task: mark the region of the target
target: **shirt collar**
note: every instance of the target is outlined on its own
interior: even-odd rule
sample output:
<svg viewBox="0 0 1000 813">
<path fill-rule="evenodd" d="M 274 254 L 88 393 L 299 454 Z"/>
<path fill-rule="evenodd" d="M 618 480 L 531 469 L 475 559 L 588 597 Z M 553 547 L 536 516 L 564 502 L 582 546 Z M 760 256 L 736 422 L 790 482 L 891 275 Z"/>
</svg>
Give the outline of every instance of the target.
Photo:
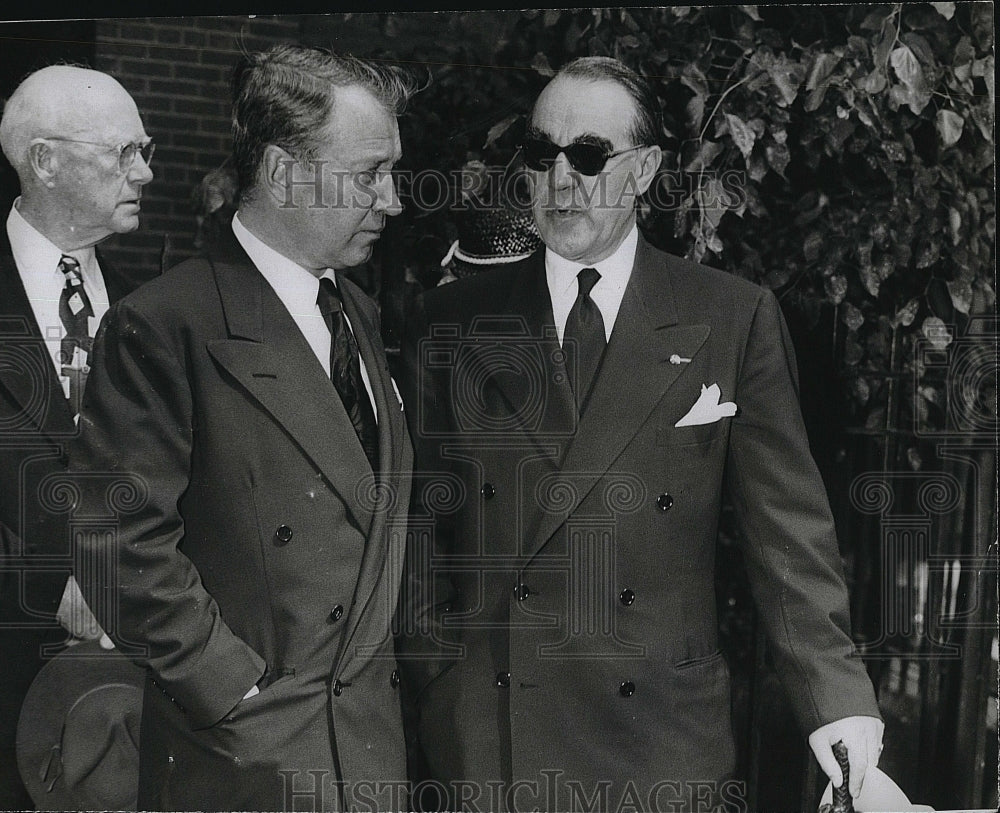
<svg viewBox="0 0 1000 813">
<path fill-rule="evenodd" d="M 576 293 L 577 275 L 583 267 L 594 267 L 601 276 L 595 287 L 607 285 L 623 291 L 631 275 L 638 243 L 638 227 L 634 225 L 614 253 L 600 262 L 586 265 L 578 261 L 571 261 L 546 248 L 545 255 L 546 268 L 558 291 Z"/>
<path fill-rule="evenodd" d="M 313 273 L 278 252 L 262 241 L 242 224 L 237 213 L 233 217 L 232 228 L 236 238 L 254 264 L 276 292 L 292 314 L 310 314 L 316 307 L 320 280 Z M 333 271 L 328 268 L 321 276 L 336 281 Z"/>
<path fill-rule="evenodd" d="M 18 210 L 21 197 L 17 197 L 11 209 L 6 225 L 12 252 L 17 267 L 21 269 L 33 269 L 37 271 L 49 270 L 61 277 L 58 268 L 61 257 L 65 254 L 72 256 L 79 262 L 82 269 L 87 269 L 95 264 L 95 247 L 90 247 L 64 252 L 27 221 Z"/>
</svg>

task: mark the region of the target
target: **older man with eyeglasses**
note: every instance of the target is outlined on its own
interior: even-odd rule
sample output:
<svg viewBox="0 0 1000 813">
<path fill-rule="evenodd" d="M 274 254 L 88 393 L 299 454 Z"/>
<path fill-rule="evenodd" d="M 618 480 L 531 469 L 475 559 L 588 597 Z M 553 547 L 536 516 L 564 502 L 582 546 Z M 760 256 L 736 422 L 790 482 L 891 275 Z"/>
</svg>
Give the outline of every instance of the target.
<svg viewBox="0 0 1000 813">
<path fill-rule="evenodd" d="M 448 809 L 540 810 L 678 810 L 745 809 L 730 721 L 730 677 L 719 643 L 714 592 L 716 539 L 723 496 L 730 497 L 744 532 L 743 552 L 757 605 L 796 716 L 823 769 L 839 784 L 841 773 L 831 747 L 840 739 L 847 745 L 853 794 L 878 756 L 883 729 L 871 684 L 851 644 L 847 594 L 826 494 L 810 452 L 797 399 L 796 369 L 788 334 L 774 295 L 740 279 L 663 253 L 646 242 L 636 227 L 636 199 L 652 185 L 661 161 L 656 99 L 643 79 L 615 59 L 591 57 L 570 62 L 545 88 L 533 108 L 522 149 L 534 218 L 545 245 L 528 258 L 429 292 L 422 299 L 424 319 L 408 342 L 413 398 L 406 404 L 417 455 L 415 534 L 403 630 L 430 791 L 446 794 Z"/>
<path fill-rule="evenodd" d="M 0 577 L 0 661 L 3 665 L 3 684 L 0 693 L 0 809 L 25 808 L 32 804 L 17 774 L 14 751 L 19 709 L 27 688 L 42 665 L 44 644 L 56 646 L 66 637 L 54 620 L 54 615 L 78 637 L 97 637 L 102 634 L 70 578 L 68 511 L 57 511 L 43 499 L 47 488 L 66 472 L 68 443 L 75 435 L 92 340 L 109 303 L 128 292 L 129 285 L 98 253 L 95 246 L 111 235 L 138 229 L 142 189 L 153 177 L 148 164 L 153 148 L 132 98 L 116 80 L 102 72 L 71 66 L 49 66 L 29 75 L 7 100 L 0 125 L 0 146 L 18 176 L 21 191 L 0 231 Z"/>
</svg>

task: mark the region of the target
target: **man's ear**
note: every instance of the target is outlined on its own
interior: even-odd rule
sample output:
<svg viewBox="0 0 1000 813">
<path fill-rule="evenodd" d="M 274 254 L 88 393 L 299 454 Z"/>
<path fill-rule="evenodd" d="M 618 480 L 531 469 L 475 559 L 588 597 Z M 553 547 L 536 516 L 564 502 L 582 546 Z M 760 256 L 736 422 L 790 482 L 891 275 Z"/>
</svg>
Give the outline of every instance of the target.
<svg viewBox="0 0 1000 813">
<path fill-rule="evenodd" d="M 297 160 L 288 152 L 280 146 L 269 144 L 265 149 L 258 176 L 258 187 L 264 190 L 281 206 L 286 207 L 292 205 L 293 179 L 293 168 Z"/>
<path fill-rule="evenodd" d="M 34 173 L 44 185 L 50 188 L 55 186 L 55 176 L 59 167 L 59 158 L 48 142 L 43 139 L 34 139 L 29 145 L 27 151 L 28 164 Z"/>
<path fill-rule="evenodd" d="M 639 173 L 636 179 L 636 183 L 640 194 L 645 193 L 648 189 L 656 175 L 662 160 L 662 150 L 657 144 L 642 148 L 639 152 Z"/>
</svg>

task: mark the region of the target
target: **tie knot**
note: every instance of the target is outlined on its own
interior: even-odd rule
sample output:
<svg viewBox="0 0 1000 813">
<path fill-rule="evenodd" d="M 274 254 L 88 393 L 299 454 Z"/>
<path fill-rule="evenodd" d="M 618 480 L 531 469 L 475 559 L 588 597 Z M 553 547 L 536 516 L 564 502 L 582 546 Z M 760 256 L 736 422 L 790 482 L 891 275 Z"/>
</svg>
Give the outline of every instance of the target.
<svg viewBox="0 0 1000 813">
<path fill-rule="evenodd" d="M 583 268 L 577 275 L 580 296 L 588 296 L 593 288 L 601 277 L 600 273 L 594 268 Z"/>
<path fill-rule="evenodd" d="M 75 258 L 64 253 L 60 258 L 58 267 L 61 272 L 68 277 L 72 277 L 76 279 L 80 277 L 80 264 Z"/>
<path fill-rule="evenodd" d="M 325 316 L 329 314 L 341 311 L 343 307 L 341 298 L 338 290 L 332 279 L 324 277 L 319 280 L 319 289 L 317 297 L 317 301 L 321 314 Z"/>
</svg>

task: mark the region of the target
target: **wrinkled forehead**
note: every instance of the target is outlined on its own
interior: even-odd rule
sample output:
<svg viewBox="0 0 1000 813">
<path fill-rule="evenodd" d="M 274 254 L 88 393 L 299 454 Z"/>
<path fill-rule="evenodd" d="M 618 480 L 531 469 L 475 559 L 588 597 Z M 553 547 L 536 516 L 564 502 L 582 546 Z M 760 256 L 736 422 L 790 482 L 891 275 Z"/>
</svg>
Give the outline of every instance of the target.
<svg viewBox="0 0 1000 813">
<path fill-rule="evenodd" d="M 596 137 L 606 139 L 617 147 L 628 143 L 628 134 L 636 115 L 636 104 L 626 89 L 613 80 L 594 80 L 576 77 L 557 77 L 551 81 L 541 93 L 533 109 L 529 124 L 531 129 L 548 137 L 560 144 L 569 144 L 576 140 Z"/>
</svg>

